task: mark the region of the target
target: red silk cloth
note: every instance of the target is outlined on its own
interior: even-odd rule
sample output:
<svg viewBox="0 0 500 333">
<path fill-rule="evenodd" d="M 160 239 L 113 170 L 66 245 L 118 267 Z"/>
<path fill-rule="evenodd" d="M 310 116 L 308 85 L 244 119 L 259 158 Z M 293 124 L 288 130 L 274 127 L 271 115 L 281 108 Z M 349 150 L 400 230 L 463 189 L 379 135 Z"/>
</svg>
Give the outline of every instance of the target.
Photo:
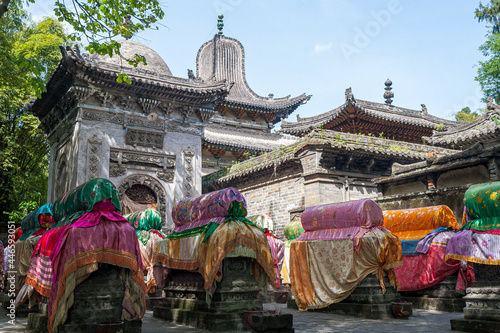
<svg viewBox="0 0 500 333">
<path fill-rule="evenodd" d="M 440 282 L 447 276 L 457 273 L 461 268 L 461 262 L 457 260 L 445 260 L 446 250 L 446 246 L 448 241 L 454 233 L 449 231 L 440 233 L 434 239 L 429 249 L 428 253 L 415 255 L 403 255 L 403 265 L 395 268 L 396 277 L 400 284 L 400 291 L 414 291 L 428 288 Z M 456 289 L 465 292 L 467 282 L 473 281 L 473 270 L 471 265 L 466 271 L 458 273 Z"/>
</svg>

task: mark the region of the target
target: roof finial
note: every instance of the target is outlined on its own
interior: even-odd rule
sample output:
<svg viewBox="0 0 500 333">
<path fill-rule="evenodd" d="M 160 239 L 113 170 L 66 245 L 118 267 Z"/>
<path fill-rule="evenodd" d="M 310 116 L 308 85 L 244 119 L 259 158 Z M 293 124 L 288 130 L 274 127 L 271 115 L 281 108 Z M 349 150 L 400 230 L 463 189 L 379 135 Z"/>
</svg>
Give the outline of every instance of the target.
<svg viewBox="0 0 500 333">
<path fill-rule="evenodd" d="M 219 14 L 218 17 L 217 23 L 217 27 L 219 31 L 218 32 L 219 35 L 222 35 L 223 34 L 222 30 L 224 25 L 223 20 L 224 16 L 223 14 Z"/>
<path fill-rule="evenodd" d="M 390 90 L 392 90 L 392 81 L 388 78 L 385 83 L 385 87 L 386 86 L 384 89 L 386 90 L 383 96 L 387 105 L 391 105 L 392 103 L 392 98 L 394 97 L 394 93 Z"/>
</svg>

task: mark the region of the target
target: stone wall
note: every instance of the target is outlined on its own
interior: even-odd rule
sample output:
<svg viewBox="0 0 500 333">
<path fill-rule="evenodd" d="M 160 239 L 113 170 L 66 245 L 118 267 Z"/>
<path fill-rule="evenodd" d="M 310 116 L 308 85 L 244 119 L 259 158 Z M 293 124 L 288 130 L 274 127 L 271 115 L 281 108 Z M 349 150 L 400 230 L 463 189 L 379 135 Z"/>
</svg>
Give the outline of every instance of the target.
<svg viewBox="0 0 500 333">
<path fill-rule="evenodd" d="M 416 208 L 439 205 L 447 205 L 453 211 L 458 222 L 461 226 L 464 205 L 463 204 L 463 198 L 465 193 L 469 186 L 460 186 L 458 187 L 446 188 L 413 193 L 403 194 L 372 199 L 380 206 L 382 210 L 391 210 Z"/>
</svg>

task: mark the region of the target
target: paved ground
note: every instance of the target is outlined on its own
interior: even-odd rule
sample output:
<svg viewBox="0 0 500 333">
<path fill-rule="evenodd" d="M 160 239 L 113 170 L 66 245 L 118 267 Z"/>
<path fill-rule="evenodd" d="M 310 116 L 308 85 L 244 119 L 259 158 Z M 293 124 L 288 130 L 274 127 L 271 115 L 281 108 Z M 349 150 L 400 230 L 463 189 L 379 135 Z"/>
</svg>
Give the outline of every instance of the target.
<svg viewBox="0 0 500 333">
<path fill-rule="evenodd" d="M 282 313 L 292 313 L 294 316 L 294 324 L 295 332 L 316 332 L 320 333 L 327 332 L 435 332 L 451 332 L 450 327 L 450 319 L 464 318 L 462 313 L 446 313 L 435 311 L 414 310 L 414 315 L 407 320 L 387 319 L 389 320 L 371 320 L 339 315 L 316 312 L 300 312 L 296 310 L 286 308 L 286 306 L 281 304 L 273 304 L 269 303 L 264 306 L 268 309 L 274 309 L 281 310 Z M 209 331 L 172 324 L 160 319 L 153 318 L 152 311 L 147 311 L 143 321 L 143 332 L 148 333 L 152 333 L 179 332 L 183 333 L 192 332 L 209 332 Z M 0 333 L 21 332 L 29 332 L 26 328 L 27 318 L 17 318 L 15 326 L 8 323 L 9 319 L 5 310 L 0 309 Z"/>
</svg>

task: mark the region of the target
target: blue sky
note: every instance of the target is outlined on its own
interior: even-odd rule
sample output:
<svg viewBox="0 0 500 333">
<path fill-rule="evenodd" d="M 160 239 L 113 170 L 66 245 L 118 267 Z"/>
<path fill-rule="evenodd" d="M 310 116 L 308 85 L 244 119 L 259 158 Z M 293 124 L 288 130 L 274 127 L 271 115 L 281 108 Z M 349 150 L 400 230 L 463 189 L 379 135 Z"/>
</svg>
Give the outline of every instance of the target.
<svg viewBox="0 0 500 333">
<path fill-rule="evenodd" d="M 383 103 L 384 83 L 388 77 L 393 81 L 394 105 L 419 110 L 425 103 L 430 114 L 452 120 L 452 113 L 468 105 L 473 110 L 485 106 L 480 101 L 482 94 L 475 80 L 477 62 L 484 59 L 477 48 L 485 41 L 486 25 L 474 19 L 474 11 L 480 1 L 453 0 L 392 0 L 388 1 L 292 0 L 263 1 L 259 0 L 191 0 L 175 1 L 161 0 L 165 14 L 160 30 L 143 32 L 134 39 L 149 46 L 161 55 L 175 76 L 187 77 L 187 68 L 196 70 L 196 55 L 199 47 L 216 33 L 217 14 L 224 13 L 224 35 L 238 39 L 245 48 L 247 82 L 256 93 L 263 96 L 273 93 L 275 97 L 306 93 L 314 96 L 294 113 L 304 117 L 314 116 L 344 104 L 344 90 L 351 86 L 355 98 Z M 48 2 L 28 6 L 35 19 L 50 14 L 52 9 Z M 293 114 L 288 121 L 296 121 Z"/>
</svg>

